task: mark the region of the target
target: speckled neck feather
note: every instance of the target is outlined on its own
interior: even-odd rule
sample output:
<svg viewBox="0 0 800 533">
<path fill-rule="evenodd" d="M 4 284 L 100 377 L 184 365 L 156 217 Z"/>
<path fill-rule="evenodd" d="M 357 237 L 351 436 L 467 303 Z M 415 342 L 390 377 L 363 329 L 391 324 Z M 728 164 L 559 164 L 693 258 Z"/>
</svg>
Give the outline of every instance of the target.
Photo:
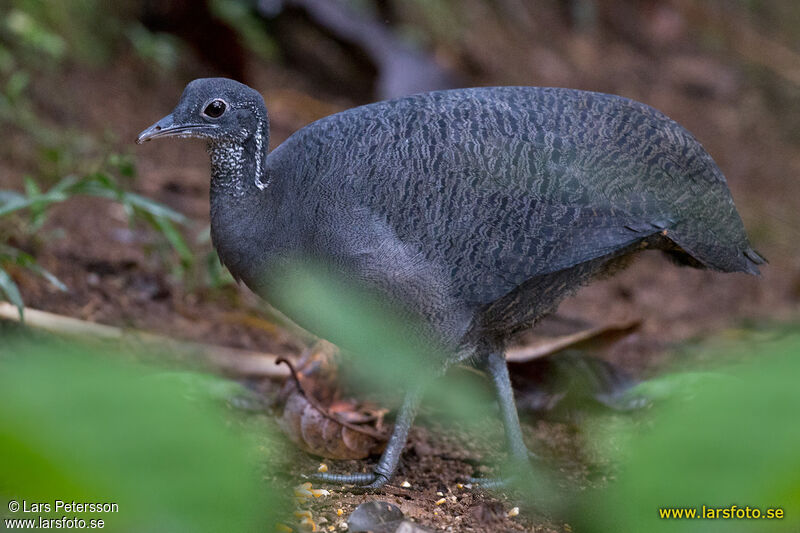
<svg viewBox="0 0 800 533">
<path fill-rule="evenodd" d="M 237 279 L 247 277 L 249 272 L 257 267 L 258 263 L 250 255 L 252 251 L 258 249 L 259 228 L 262 222 L 257 217 L 263 213 L 263 206 L 266 201 L 266 190 L 270 182 L 265 163 L 269 144 L 269 120 L 263 105 L 247 105 L 257 118 L 256 132 L 241 131 L 240 135 L 209 143 L 207 148 L 211 161 L 211 181 L 210 200 L 212 240 L 222 260 Z"/>
<path fill-rule="evenodd" d="M 241 136 L 219 141 L 210 142 L 207 148 L 211 159 L 212 194 L 214 193 L 233 198 L 241 198 L 246 195 L 254 192 L 253 187 L 259 190 L 265 190 L 270 183 L 265 175 L 265 161 L 269 144 L 269 121 L 265 108 L 256 106 L 248 106 L 258 118 L 256 130 L 251 136 L 246 132 L 242 132 Z"/>
</svg>

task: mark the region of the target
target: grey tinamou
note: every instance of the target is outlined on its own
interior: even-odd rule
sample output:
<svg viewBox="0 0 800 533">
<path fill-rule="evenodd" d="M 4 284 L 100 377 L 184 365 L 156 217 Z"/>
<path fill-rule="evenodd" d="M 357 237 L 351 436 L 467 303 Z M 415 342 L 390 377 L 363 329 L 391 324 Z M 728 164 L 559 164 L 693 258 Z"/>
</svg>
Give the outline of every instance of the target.
<svg viewBox="0 0 800 533">
<path fill-rule="evenodd" d="M 261 94 L 238 82 L 220 78 L 195 80 L 187 86 L 175 110 L 139 135 L 138 142 L 165 136 L 206 138 L 211 159 L 211 218 L 213 243 L 229 271 L 257 292 L 266 296 L 265 273 L 285 257 L 303 255 L 327 262 L 353 280 L 377 289 L 386 299 L 416 310 L 451 351 L 439 367 L 466 360 L 488 371 L 494 382 L 512 459 L 527 464 L 528 454 L 521 432 L 503 353 L 508 337 L 554 310 L 560 301 L 583 284 L 617 269 L 626 257 L 646 247 L 661 250 L 681 264 L 718 271 L 756 274 L 764 259 L 751 248 L 720 168 L 689 132 L 657 110 L 622 97 L 567 89 L 520 87 L 476 88 L 426 93 L 349 109 L 304 127 L 268 154 L 269 120 Z M 372 474 L 318 474 L 325 481 L 380 487 L 394 474 L 421 396 L 421 386 L 408 390 L 386 449 Z"/>
</svg>

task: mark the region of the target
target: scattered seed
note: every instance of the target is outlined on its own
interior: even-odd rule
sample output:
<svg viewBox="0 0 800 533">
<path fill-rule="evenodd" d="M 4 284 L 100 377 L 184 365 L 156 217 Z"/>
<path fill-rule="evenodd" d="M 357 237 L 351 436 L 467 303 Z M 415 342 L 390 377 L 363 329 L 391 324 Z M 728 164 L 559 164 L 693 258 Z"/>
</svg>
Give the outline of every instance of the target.
<svg viewBox="0 0 800 533">
<path fill-rule="evenodd" d="M 275 530 L 282 533 L 292 533 L 293 529 L 286 525 L 281 523 L 277 523 L 275 527 Z"/>
<path fill-rule="evenodd" d="M 508 511 L 507 516 L 510 517 L 514 517 L 518 515 L 519 515 L 519 507 L 515 507 Z"/>
<path fill-rule="evenodd" d="M 439 491 L 435 493 L 437 494 L 436 495 L 440 497 L 441 497 L 443 496 L 443 492 Z"/>
<path fill-rule="evenodd" d="M 411 484 L 407 481 L 402 481 L 404 482 L 400 485 L 404 488 L 410 488 L 411 486 Z"/>
<path fill-rule="evenodd" d="M 313 496 L 313 497 L 318 498 L 322 496 L 326 496 L 331 495 L 329 491 L 325 489 L 311 489 L 310 492 Z"/>
<path fill-rule="evenodd" d="M 457 485 L 456 485 L 458 489 L 463 489 L 464 487 L 465 486 L 461 483 L 457 483 Z"/>
<path fill-rule="evenodd" d="M 294 488 L 294 493 L 295 497 L 300 498 L 308 498 L 313 496 L 313 493 L 311 491 L 312 484 L 310 482 L 306 482 Z"/>
<path fill-rule="evenodd" d="M 441 505 L 447 502 L 445 498 L 441 498 L 434 503 L 437 505 Z M 441 494 L 440 492 L 439 494 Z"/>
<path fill-rule="evenodd" d="M 325 463 L 321 463 L 318 468 L 318 472 L 322 472 L 324 473 L 328 471 L 328 467 Z"/>
<path fill-rule="evenodd" d="M 337 516 L 342 516 L 344 512 L 343 509 L 339 508 L 336 512 Z"/>
</svg>

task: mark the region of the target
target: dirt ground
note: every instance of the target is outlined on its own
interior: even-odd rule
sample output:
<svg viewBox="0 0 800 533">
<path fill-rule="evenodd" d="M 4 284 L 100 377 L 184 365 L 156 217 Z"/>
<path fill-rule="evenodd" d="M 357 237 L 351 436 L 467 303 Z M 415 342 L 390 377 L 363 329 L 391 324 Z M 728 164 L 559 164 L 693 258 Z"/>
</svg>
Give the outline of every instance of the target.
<svg viewBox="0 0 800 533">
<path fill-rule="evenodd" d="M 567 85 L 619 93 L 648 102 L 682 123 L 700 139 L 725 172 L 737 204 L 756 248 L 770 260 L 759 279 L 741 274 L 726 275 L 675 267 L 657 255 L 645 254 L 623 273 L 584 289 L 560 307 L 559 316 L 594 326 L 638 318 L 642 328 L 600 355 L 639 377 L 650 376 L 676 362 L 670 348 L 690 339 L 710 335 L 751 322 L 793 319 L 800 309 L 800 208 L 800 152 L 797 140 L 784 130 L 781 111 L 770 106 L 769 97 L 731 57 L 706 55 L 652 57 L 611 43 L 601 58 L 578 41 L 563 54 L 574 54 L 593 69 L 537 70 L 531 65 L 512 76 L 498 71 L 473 81 L 477 84 Z M 71 289 L 65 294 L 23 273 L 15 274 L 28 306 L 87 320 L 147 331 L 198 342 L 296 356 L 305 348 L 303 342 L 272 321 L 256 299 L 245 287 L 189 290 L 166 273 L 160 260 L 137 244 L 150 238 L 146 232 L 131 230 L 118 207 L 104 200 L 76 199 L 57 208 L 43 232 L 64 228 L 61 238 L 43 237 L 36 250 L 39 261 Z M 199 233 L 208 221 L 208 160 L 199 142 L 161 142 L 133 148 L 134 135 L 171 110 L 187 80 L 206 73 L 202 64 L 185 65 L 180 76 L 159 77 L 124 59 L 104 70 L 74 67 L 56 75 L 63 99 L 53 120 L 99 134 L 108 129 L 136 156 L 138 175 L 134 188 L 179 210 L 194 220 L 189 232 Z M 428 528 L 445 531 L 571 531 L 570 526 L 525 512 L 513 518 L 506 513 L 518 503 L 457 485 L 499 450 L 501 428 L 481 439 L 426 416 L 423 408 L 422 423 L 413 430 L 398 476 L 378 495 L 355 495 L 340 491 L 311 502 L 313 515 L 320 528 L 338 524 L 359 502 L 377 498 L 398 505 L 406 515 Z M 255 65 L 249 82 L 265 95 L 273 122 L 272 145 L 276 146 L 293 131 L 318 117 L 357 104 L 314 87 L 300 74 L 284 67 Z M 567 477 L 586 487 L 602 482 L 585 451 L 580 427 L 572 422 L 525 421 L 525 435 L 529 445 Z M 0 161 L 0 187 L 20 187 L 26 164 L 23 154 Z M 295 476 L 316 470 L 321 459 L 297 453 L 290 468 Z M 336 472 L 363 471 L 375 463 L 371 461 L 325 461 Z M 693 73 L 696 66 L 713 76 L 700 79 L 705 90 L 697 91 Z M 104 105 L 87 105 L 85 94 Z M 46 92 L 38 88 L 40 103 Z M 503 43 L 488 43 L 502 50 Z"/>
</svg>

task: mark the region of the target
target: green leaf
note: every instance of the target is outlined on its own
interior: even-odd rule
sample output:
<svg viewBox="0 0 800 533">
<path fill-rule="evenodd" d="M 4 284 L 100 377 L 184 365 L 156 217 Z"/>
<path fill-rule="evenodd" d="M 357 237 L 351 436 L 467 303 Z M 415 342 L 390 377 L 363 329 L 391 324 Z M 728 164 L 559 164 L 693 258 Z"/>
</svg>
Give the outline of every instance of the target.
<svg viewBox="0 0 800 533">
<path fill-rule="evenodd" d="M 0 198 L 0 217 L 5 216 L 14 212 L 25 209 L 35 207 L 38 209 L 43 209 L 51 204 L 60 202 L 68 199 L 70 195 L 61 190 L 51 190 L 46 193 L 38 195 L 28 196 L 8 194 L 4 195 L 5 198 Z"/>
<path fill-rule="evenodd" d="M 33 262 L 33 263 L 27 266 L 27 268 L 47 281 L 54 286 L 59 290 L 63 292 L 68 292 L 68 287 L 52 273 L 42 267 L 37 263 Z"/>
<path fill-rule="evenodd" d="M 29 197 L 33 197 L 37 196 L 41 194 L 41 190 L 38 185 L 31 176 L 26 175 L 23 179 L 27 196 Z"/>
<path fill-rule="evenodd" d="M 24 209 L 33 204 L 32 200 L 20 194 L 10 194 L 10 190 L 0 198 L 0 217 L 5 216 L 19 210 Z"/>
<path fill-rule="evenodd" d="M 32 256 L 20 250 L 8 245 L 0 244 L 0 259 L 4 258 L 11 261 L 20 266 L 27 269 L 36 274 L 44 278 L 58 289 L 65 292 L 69 289 L 57 277 L 39 265 Z"/>
<path fill-rule="evenodd" d="M 7 343 L 0 358 L 0 485 L 0 504 L 5 511 L 10 499 L 37 501 L 88 501 L 117 503 L 118 511 L 106 513 L 70 513 L 86 520 L 102 518 L 108 531 L 201 531 L 271 531 L 282 509 L 290 508 L 262 478 L 257 447 L 269 437 L 252 425 L 235 422 L 220 404 L 213 378 L 197 375 L 197 379 L 162 379 L 158 371 L 118 360 L 87 347 L 61 341 L 43 344 Z M 45 516 L 58 518 L 65 513 L 51 509 Z"/>
<path fill-rule="evenodd" d="M 23 319 L 24 307 L 24 303 L 18 287 L 7 272 L 0 266 L 0 292 L 7 298 L 9 302 L 16 306 L 19 312 L 20 319 Z"/>
<path fill-rule="evenodd" d="M 750 355 L 750 360 L 725 369 L 725 377 L 704 373 L 670 379 L 666 391 L 679 390 L 679 398 L 654 405 L 645 424 L 629 421 L 609 437 L 606 453 L 616 460 L 615 480 L 605 487 L 581 493 L 571 521 L 575 530 L 588 532 L 631 531 L 686 533 L 713 531 L 740 532 L 800 531 L 800 427 L 797 423 L 797 410 L 800 400 L 797 378 L 800 373 L 800 335 L 796 332 L 769 342 L 741 343 L 737 350 Z M 745 512 L 745 507 L 760 509 L 761 519 L 710 518 L 702 516 L 703 507 L 730 510 L 733 505 Z M 695 519 L 660 519 L 659 510 L 666 508 L 692 509 L 701 516 Z M 784 519 L 766 519 L 766 510 L 777 508 L 784 510 Z M 726 352 L 715 357 L 731 357 L 730 349 Z M 613 445 L 622 437 L 623 446 Z"/>
<path fill-rule="evenodd" d="M 156 201 L 135 193 L 123 192 L 122 196 L 125 202 L 131 205 L 135 208 L 158 218 L 164 218 L 180 224 L 185 224 L 189 221 L 184 215 Z"/>
<path fill-rule="evenodd" d="M 152 219 L 157 228 L 164 236 L 177 253 L 180 258 L 182 263 L 187 266 L 193 262 L 194 257 L 186 242 L 181 234 L 170 221 L 169 219 L 163 217 L 153 216 Z"/>
<path fill-rule="evenodd" d="M 46 204 L 38 199 L 42 197 L 41 190 L 36 182 L 29 176 L 24 176 L 24 183 L 27 196 L 31 199 L 36 201 L 30 206 L 31 216 L 31 221 L 32 230 L 35 231 L 39 229 L 44 223 L 46 219 Z"/>
</svg>

